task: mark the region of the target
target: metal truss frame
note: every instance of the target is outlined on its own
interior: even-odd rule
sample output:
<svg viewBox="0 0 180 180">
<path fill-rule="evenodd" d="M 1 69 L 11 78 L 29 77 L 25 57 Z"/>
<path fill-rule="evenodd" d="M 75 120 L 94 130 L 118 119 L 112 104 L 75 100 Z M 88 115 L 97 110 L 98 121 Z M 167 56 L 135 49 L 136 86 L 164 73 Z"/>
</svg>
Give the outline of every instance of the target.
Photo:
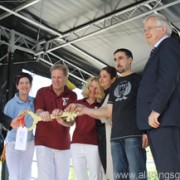
<svg viewBox="0 0 180 180">
<path fill-rule="evenodd" d="M 38 42 L 34 39 L 26 36 L 13 30 L 8 29 L 0 26 L 0 44 L 5 44 L 9 46 L 12 53 L 16 49 L 32 54 L 37 57 L 37 59 L 47 64 L 52 65 L 52 57 L 64 63 L 73 70 L 70 75 L 80 81 L 85 82 L 84 76 L 94 76 L 73 64 L 68 62 L 67 60 L 57 55 L 52 52 L 63 47 L 68 46 L 74 49 L 100 65 L 103 68 L 106 64 L 97 59 L 76 46 L 75 43 L 84 39 L 98 34 L 106 31 L 113 28 L 135 20 L 143 17 L 153 12 L 157 12 L 161 10 L 180 3 L 180 0 L 176 0 L 170 3 L 164 5 L 161 0 L 150 0 L 144 1 L 122 10 L 118 10 L 106 16 L 93 21 L 75 28 L 63 34 L 56 31 L 37 22 L 27 18 L 24 16 L 18 13 L 20 11 L 42 0 L 31 0 L 20 6 L 12 10 L 0 5 L 0 9 L 2 9 L 7 12 L 0 16 L 0 19 L 6 18 L 8 16 L 12 14 L 30 23 L 31 24 L 44 30 L 51 34 L 57 37 L 48 41 L 44 40 L 41 40 Z M 80 77 L 73 74 L 73 72 L 79 71 Z M 0 65 L 2 65 L 1 62 L 3 57 L 0 57 Z"/>
<path fill-rule="evenodd" d="M 153 12 L 157 12 L 158 11 L 177 4 L 180 3 L 180 0 L 177 0 L 165 5 L 161 4 L 161 0 L 147 0 L 149 1 L 142 2 L 137 5 L 133 5 L 133 6 L 123 10 L 117 10 L 119 11 L 113 13 L 106 17 L 95 21 L 79 28 L 77 28 L 77 27 L 69 32 L 62 35 L 52 40 L 46 42 L 49 46 L 49 48 L 44 51 L 41 51 L 36 54 L 41 54 L 45 52 L 47 53 L 66 46 L 71 44 L 71 48 L 73 43 L 80 41 L 108 30 L 113 28 L 124 24 L 135 20 L 143 17 Z M 142 13 L 142 8 L 145 12 Z"/>
<path fill-rule="evenodd" d="M 61 61 L 59 62 L 66 64 L 70 69 L 71 67 L 72 71 L 69 75 L 77 79 L 82 82 L 85 82 L 85 78 L 83 77 L 88 77 L 86 76 L 92 77 L 93 75 L 74 65 L 66 60 L 51 52 L 47 53 L 44 54 L 40 56 L 36 56 L 36 49 L 37 47 L 36 40 L 27 36 L 24 35 L 13 30 L 10 30 L 7 28 L 0 26 L 0 45 L 3 44 L 7 45 L 9 48 L 9 52 L 13 52 L 17 49 L 34 55 L 34 60 L 39 61 L 39 60 L 45 63 L 51 65 L 49 66 L 53 65 L 53 61 L 52 59 L 53 57 L 57 59 L 57 62 Z M 0 58 L 0 65 L 3 65 L 2 60 L 7 57 L 7 54 L 6 54 L 1 57 Z M 78 72 L 79 76 L 74 75 L 75 72 Z M 46 60 L 45 58 L 46 56 Z"/>
</svg>

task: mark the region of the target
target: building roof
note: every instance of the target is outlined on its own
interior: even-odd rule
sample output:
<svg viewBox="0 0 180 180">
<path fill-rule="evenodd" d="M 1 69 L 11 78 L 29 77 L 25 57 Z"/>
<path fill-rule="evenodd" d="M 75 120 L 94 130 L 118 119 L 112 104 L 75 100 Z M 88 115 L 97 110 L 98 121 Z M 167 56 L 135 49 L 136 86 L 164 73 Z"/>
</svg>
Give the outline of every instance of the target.
<svg viewBox="0 0 180 180">
<path fill-rule="evenodd" d="M 49 69 L 52 64 L 57 63 L 64 63 L 70 68 L 70 79 L 76 86 L 80 87 L 85 80 L 89 77 L 98 74 L 100 69 L 107 65 L 114 66 L 113 57 L 113 52 L 119 48 L 126 48 L 132 51 L 134 58 L 132 66 L 133 71 L 138 73 L 142 71 L 149 55 L 150 48 L 145 41 L 143 31 L 143 21 L 144 17 L 152 13 L 159 13 L 167 17 L 171 21 L 175 34 L 179 35 L 180 23 L 180 0 L 118 0 L 30 0 L 0 0 L 0 69 L 6 67 L 7 72 L 11 72 L 12 67 L 19 65 L 19 68 L 25 68 L 29 70 L 45 76 L 49 76 Z M 8 56 L 11 52 L 13 55 L 12 62 L 9 62 Z"/>
</svg>

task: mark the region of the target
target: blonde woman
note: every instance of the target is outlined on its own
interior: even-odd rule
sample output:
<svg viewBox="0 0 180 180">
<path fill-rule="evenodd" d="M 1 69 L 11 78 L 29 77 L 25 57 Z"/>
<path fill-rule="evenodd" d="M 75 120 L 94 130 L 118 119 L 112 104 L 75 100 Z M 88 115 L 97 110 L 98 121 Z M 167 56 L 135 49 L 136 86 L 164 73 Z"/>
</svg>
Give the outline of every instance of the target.
<svg viewBox="0 0 180 180">
<path fill-rule="evenodd" d="M 101 172 L 100 174 L 101 169 L 100 160 L 98 150 L 98 143 L 96 127 L 96 120 L 93 118 L 87 115 L 82 115 L 84 116 L 79 116 L 77 117 L 75 122 L 76 126 L 73 135 L 71 145 L 71 150 L 72 160 L 75 172 L 75 176 L 77 180 L 87 180 L 89 179 L 94 180 L 100 180 Z M 89 79 L 88 78 L 87 82 L 84 87 L 82 93 L 84 97 L 84 98 L 75 102 L 79 104 L 84 105 L 90 108 L 95 108 L 99 107 L 99 103 L 102 99 L 104 95 L 99 83 L 99 78 L 97 77 L 93 77 Z M 89 174 L 90 178 L 88 178 L 87 167 L 89 170 Z"/>
</svg>

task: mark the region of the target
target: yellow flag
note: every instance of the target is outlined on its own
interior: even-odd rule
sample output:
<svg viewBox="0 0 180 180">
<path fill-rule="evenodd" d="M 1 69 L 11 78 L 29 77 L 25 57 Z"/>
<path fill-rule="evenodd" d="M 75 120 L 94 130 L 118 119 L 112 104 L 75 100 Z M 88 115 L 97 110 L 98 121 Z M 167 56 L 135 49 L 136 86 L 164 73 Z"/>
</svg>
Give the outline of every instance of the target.
<svg viewBox="0 0 180 180">
<path fill-rule="evenodd" d="M 72 90 L 76 88 L 76 87 L 73 83 L 68 80 L 66 84 L 68 88 Z"/>
</svg>

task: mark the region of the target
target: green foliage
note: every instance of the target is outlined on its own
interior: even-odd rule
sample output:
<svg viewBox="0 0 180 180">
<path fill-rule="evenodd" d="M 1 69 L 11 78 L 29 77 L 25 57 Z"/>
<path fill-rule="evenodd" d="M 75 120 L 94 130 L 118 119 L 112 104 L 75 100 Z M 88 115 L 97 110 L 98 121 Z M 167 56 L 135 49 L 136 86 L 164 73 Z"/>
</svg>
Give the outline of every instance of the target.
<svg viewBox="0 0 180 180">
<path fill-rule="evenodd" d="M 151 152 L 149 146 L 147 149 L 146 147 L 147 157 L 147 166 L 148 180 L 158 180 L 156 169 L 154 163 Z M 72 162 L 69 164 L 71 164 L 70 167 L 70 171 L 69 180 L 75 180 L 75 176 L 74 171 L 72 164 Z"/>
<path fill-rule="evenodd" d="M 75 176 L 73 167 L 71 165 L 70 170 L 69 180 L 75 180 Z"/>
<path fill-rule="evenodd" d="M 148 180 L 158 180 L 158 176 L 157 175 L 155 167 L 154 170 L 148 171 Z"/>
</svg>

